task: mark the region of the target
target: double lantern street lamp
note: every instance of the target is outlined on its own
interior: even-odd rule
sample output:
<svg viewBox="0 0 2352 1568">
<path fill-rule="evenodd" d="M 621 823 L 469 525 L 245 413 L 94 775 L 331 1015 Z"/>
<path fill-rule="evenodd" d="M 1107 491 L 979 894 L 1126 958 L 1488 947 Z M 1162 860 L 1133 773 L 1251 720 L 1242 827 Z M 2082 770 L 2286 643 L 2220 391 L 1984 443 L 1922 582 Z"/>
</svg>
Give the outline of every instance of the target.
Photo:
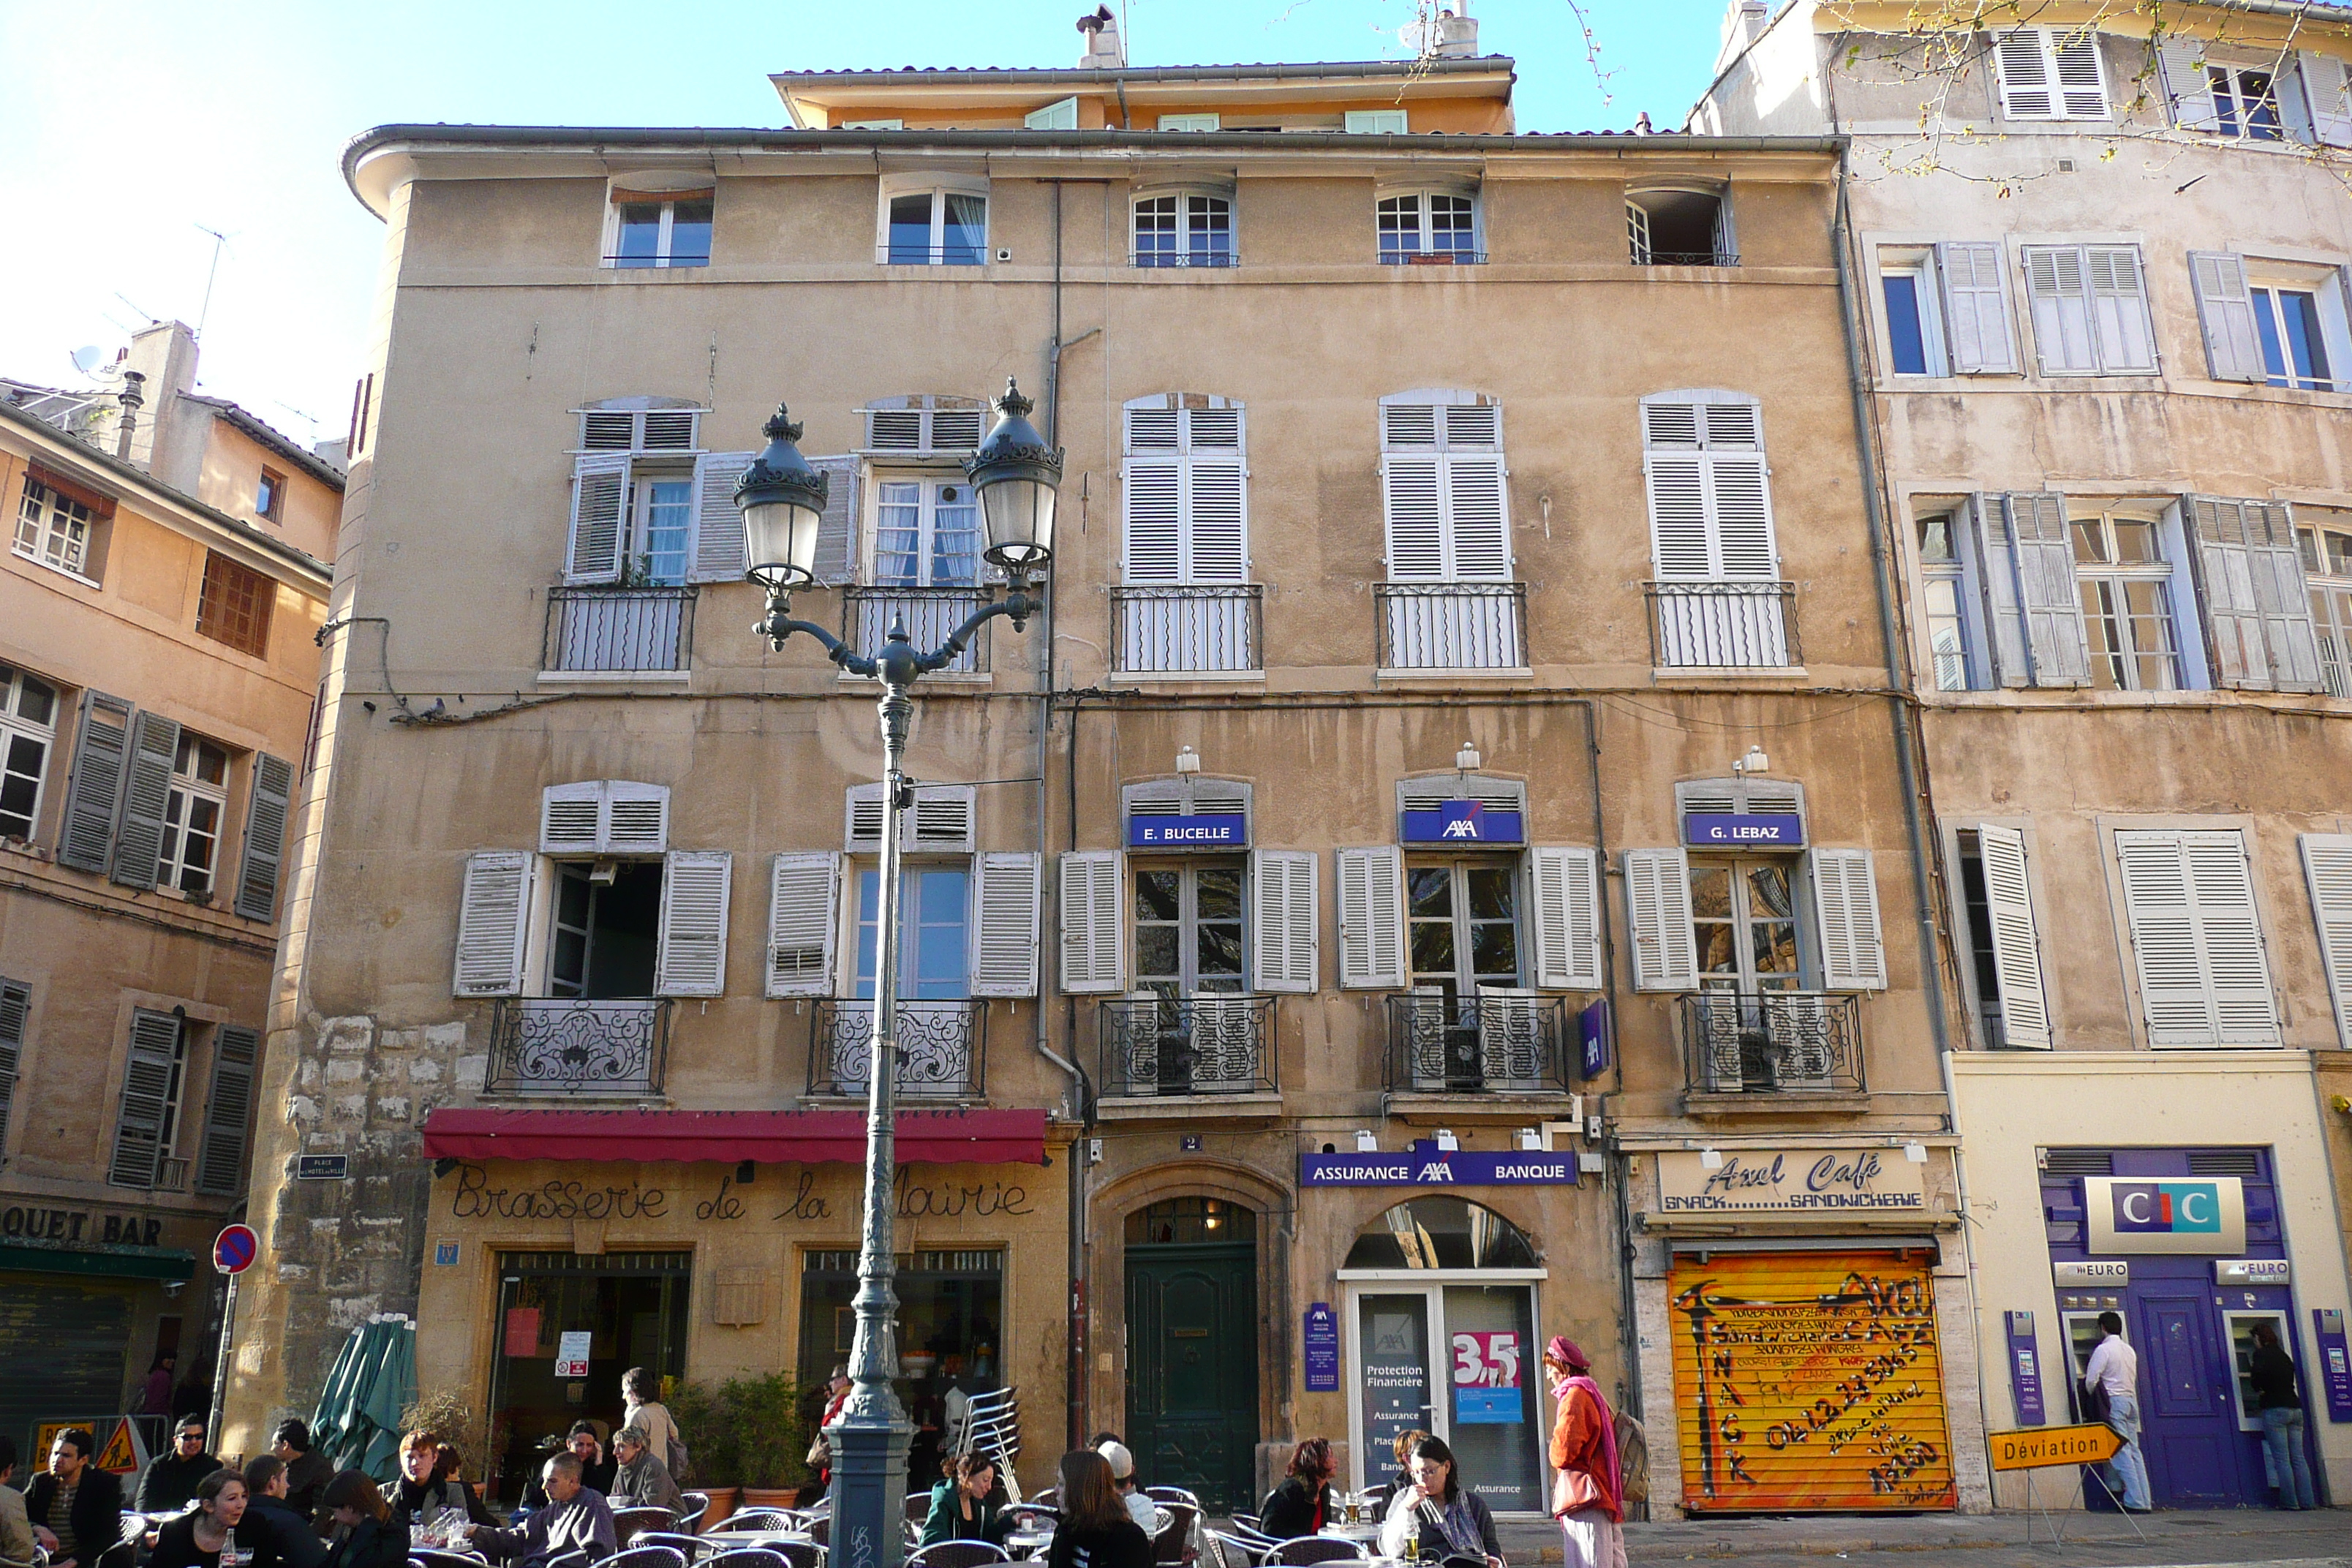
<svg viewBox="0 0 2352 1568">
<path fill-rule="evenodd" d="M 782 405 L 762 429 L 770 441 L 738 483 L 733 496 L 746 526 L 747 578 L 767 590 L 767 612 L 752 629 L 779 652 L 795 632 L 814 637 L 841 669 L 880 681 L 886 810 L 879 867 L 879 950 L 868 1067 L 868 1124 L 850 1394 L 829 1436 L 834 1468 L 832 1543 L 860 1568 L 893 1568 L 902 1558 L 906 1461 L 912 1431 L 891 1383 L 898 1369 L 894 1279 L 895 1073 L 898 1058 L 901 821 L 912 795 L 902 763 L 911 725 L 913 682 L 959 658 L 974 633 L 992 616 L 1009 616 L 1017 633 L 1043 605 L 1029 594 L 1031 577 L 1049 563 L 1062 458 L 1027 420 L 1034 406 L 1009 379 L 997 422 L 963 469 L 978 491 L 988 538 L 985 558 L 1008 574 L 1007 597 L 987 599 L 933 651 L 917 652 L 901 620 L 894 619 L 879 654 L 862 656 L 819 625 L 791 617 L 791 592 L 815 585 L 814 562 L 829 484 L 793 445 L 803 431 Z"/>
</svg>

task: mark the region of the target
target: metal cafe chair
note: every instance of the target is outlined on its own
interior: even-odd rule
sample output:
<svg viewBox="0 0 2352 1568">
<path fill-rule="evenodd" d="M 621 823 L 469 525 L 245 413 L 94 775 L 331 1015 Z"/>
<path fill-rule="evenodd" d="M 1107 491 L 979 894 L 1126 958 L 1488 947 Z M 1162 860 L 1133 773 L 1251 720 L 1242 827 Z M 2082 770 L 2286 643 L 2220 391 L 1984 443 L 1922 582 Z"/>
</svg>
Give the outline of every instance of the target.
<svg viewBox="0 0 2352 1568">
<path fill-rule="evenodd" d="M 1208 1542 L 1214 1568 L 1256 1568 L 1265 1548 L 1237 1535 L 1223 1531 L 1208 1531 Z"/>
<path fill-rule="evenodd" d="M 682 1500 L 688 1508 L 677 1525 L 677 1531 L 688 1534 L 697 1532 L 710 1506 L 710 1500 L 707 1492 L 688 1490 L 682 1493 Z"/>
<path fill-rule="evenodd" d="M 709 1538 L 731 1534 L 794 1531 L 802 1528 L 802 1522 L 786 1510 L 772 1509 L 751 1509 L 731 1514 L 712 1526 L 704 1534 Z"/>
<path fill-rule="evenodd" d="M 910 1568 L 983 1568 L 987 1564 L 1010 1562 L 1009 1553 L 1001 1546 L 986 1541 L 956 1540 L 937 1542 L 911 1553 L 906 1560 Z"/>
<path fill-rule="evenodd" d="M 661 1546 L 641 1546 L 629 1548 L 617 1552 L 595 1564 L 593 1568 L 687 1568 L 686 1554 L 675 1548 Z"/>
<path fill-rule="evenodd" d="M 409 1563 L 419 1568 L 487 1568 L 487 1559 L 477 1554 L 439 1549 L 412 1548 L 408 1554 Z"/>
<path fill-rule="evenodd" d="M 634 1544 L 643 1546 L 663 1546 L 680 1551 L 690 1566 L 713 1547 L 709 1540 L 683 1532 L 654 1530 L 641 1531 L 634 1539 Z"/>
<path fill-rule="evenodd" d="M 1266 1554 L 1263 1562 L 1268 1564 L 1308 1565 L 1337 1562 L 1368 1560 L 1369 1553 L 1363 1545 L 1355 1542 L 1323 1536 L 1305 1536 L 1279 1542 Z"/>
<path fill-rule="evenodd" d="M 649 1531 L 667 1531 L 676 1523 L 677 1516 L 672 1510 L 657 1506 L 630 1506 L 612 1510 L 616 1545 L 622 1548 L 629 1547 L 643 1532 Z"/>
<path fill-rule="evenodd" d="M 792 1563 L 780 1547 L 771 1546 L 740 1548 L 719 1552 L 703 1559 L 698 1568 L 794 1568 Z"/>
<path fill-rule="evenodd" d="M 1178 1501 L 1169 1501 L 1156 1504 L 1167 1516 L 1166 1521 L 1153 1536 L 1154 1560 L 1157 1563 L 1180 1564 L 1185 1561 L 1192 1530 L 1201 1510 L 1195 1506 Z"/>
<path fill-rule="evenodd" d="M 827 1549 L 812 1542 L 790 1541 L 772 1542 L 768 1548 L 783 1556 L 793 1568 L 823 1568 L 827 1556 Z"/>
<path fill-rule="evenodd" d="M 1199 1510 L 1202 1506 L 1198 1496 L 1186 1489 L 1171 1486 L 1153 1486 L 1145 1488 L 1145 1495 L 1156 1502 L 1163 1503 L 1182 1503 Z"/>
</svg>

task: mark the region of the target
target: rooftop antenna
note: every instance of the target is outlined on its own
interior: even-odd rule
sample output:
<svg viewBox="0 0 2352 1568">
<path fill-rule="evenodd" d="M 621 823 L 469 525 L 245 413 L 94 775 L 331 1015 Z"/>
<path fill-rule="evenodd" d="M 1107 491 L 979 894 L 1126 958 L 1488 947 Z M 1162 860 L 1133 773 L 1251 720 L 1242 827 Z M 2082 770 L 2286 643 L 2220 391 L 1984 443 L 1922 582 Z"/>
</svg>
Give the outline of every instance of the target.
<svg viewBox="0 0 2352 1568">
<path fill-rule="evenodd" d="M 198 230 L 212 236 L 216 242 L 209 268 L 204 298 L 194 335 L 200 342 L 203 335 L 219 259 L 228 237 L 200 224 L 195 224 Z"/>
<path fill-rule="evenodd" d="M 126 296 L 116 290 L 114 297 L 131 308 L 135 313 L 145 320 L 150 326 L 158 324 L 161 319 L 147 311 L 134 301 L 130 300 Z"/>
</svg>

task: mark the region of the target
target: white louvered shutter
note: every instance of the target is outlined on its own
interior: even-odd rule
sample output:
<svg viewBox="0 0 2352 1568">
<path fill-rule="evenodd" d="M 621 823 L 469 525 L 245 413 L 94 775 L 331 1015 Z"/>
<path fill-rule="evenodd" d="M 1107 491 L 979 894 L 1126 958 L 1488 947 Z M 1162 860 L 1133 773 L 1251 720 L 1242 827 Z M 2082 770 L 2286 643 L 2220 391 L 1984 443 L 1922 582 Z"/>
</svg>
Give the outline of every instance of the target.
<svg viewBox="0 0 2352 1568">
<path fill-rule="evenodd" d="M 758 455 L 751 452 L 707 453 L 698 459 L 695 471 L 692 508 L 696 531 L 691 552 L 691 582 L 731 583 L 744 580 L 748 561 L 742 516 L 734 500 L 734 488 Z"/>
<path fill-rule="evenodd" d="M 1318 989 L 1318 856 L 1311 852 L 1259 850 L 1252 852 L 1251 916 L 1255 990 L 1266 993 L 1311 994 Z"/>
<path fill-rule="evenodd" d="M 2032 665 L 2026 650 L 2024 619 L 2019 604 L 2015 563 L 2009 545 L 2008 528 L 2000 495 L 1979 493 L 1971 495 L 1967 514 L 1979 566 L 1979 584 L 1986 622 L 1992 628 L 1990 654 L 1995 681 L 2003 688 L 2021 688 L 2032 683 Z"/>
<path fill-rule="evenodd" d="M 1989 930 L 2004 1046 L 2050 1048 L 2053 1041 L 2022 831 L 1986 823 L 1978 828 L 1981 864 L 1987 897 Z"/>
<path fill-rule="evenodd" d="M 1196 456 L 1186 466 L 1184 581 L 1205 585 L 1240 584 L 1248 581 L 1244 470 L 1239 459 Z"/>
<path fill-rule="evenodd" d="M 1383 498 L 1386 524 L 1388 577 L 1394 582 L 1434 582 L 1445 580 L 1445 560 L 1442 459 L 1436 456 L 1406 456 L 1391 454 L 1382 458 Z"/>
<path fill-rule="evenodd" d="M 901 848 L 908 853 L 973 853 L 976 846 L 976 786 L 968 785 L 916 785 L 910 807 L 901 816 Z"/>
<path fill-rule="evenodd" d="M 1501 458 L 1450 455 L 1444 459 L 1446 535 L 1450 550 L 1450 581 L 1507 581 L 1512 565 L 1509 542 L 1504 461 Z"/>
<path fill-rule="evenodd" d="M 862 462 L 856 455 L 811 458 L 811 467 L 828 479 L 827 501 L 821 514 L 814 573 L 825 584 L 840 584 L 855 580 L 857 553 L 857 521 L 860 517 L 859 489 Z"/>
<path fill-rule="evenodd" d="M 2130 246 L 2087 247 L 2084 253 L 2101 370 L 2111 372 L 2154 372 L 2158 363 L 2144 275 L 2137 248 Z"/>
<path fill-rule="evenodd" d="M 2211 377 L 2216 380 L 2263 383 L 2267 376 L 2242 258 L 2233 253 L 2189 251 L 2190 274 Z"/>
<path fill-rule="evenodd" d="M 670 851 L 666 857 L 656 960 L 656 994 L 665 996 L 717 996 L 724 994 L 731 854 L 722 851 Z"/>
<path fill-rule="evenodd" d="M 1537 847 L 1527 851 L 1526 858 L 1538 986 L 1545 989 L 1594 991 L 1603 988 L 1600 931 L 1600 875 L 1596 851 L 1587 848 Z"/>
<path fill-rule="evenodd" d="M 2165 35 L 2157 50 L 2163 89 L 2170 106 L 2172 123 L 2179 130 L 2210 132 L 2221 129 L 2216 105 L 2206 71 L 2203 42 L 2177 33 Z"/>
<path fill-rule="evenodd" d="M 2277 1044 L 2280 1036 L 2243 840 L 2235 831 L 2118 831 L 2116 837 L 2150 1046 Z"/>
<path fill-rule="evenodd" d="M 161 1162 L 167 1153 L 163 1142 L 163 1125 L 170 1113 L 173 1079 L 177 1073 L 184 1024 L 172 1014 L 138 1009 L 132 1014 L 122 1089 L 108 1177 L 110 1184 L 152 1189 L 157 1180 Z"/>
<path fill-rule="evenodd" d="M 1402 855 L 1395 845 L 1339 849 L 1335 858 L 1340 947 L 1339 983 L 1345 988 L 1403 989 L 1407 982 Z"/>
<path fill-rule="evenodd" d="M 1686 854 L 1680 848 L 1625 850 L 1624 862 L 1635 986 L 1640 991 L 1689 991 L 1698 988 L 1697 965 Z"/>
<path fill-rule="evenodd" d="M 1067 994 L 1114 994 L 1122 992 L 1125 880 L 1122 853 L 1116 851 L 1080 851 L 1062 854 L 1059 865 L 1059 911 L 1061 929 L 1061 990 Z"/>
<path fill-rule="evenodd" d="M 31 992 L 26 984 L 11 981 L 0 981 L 0 1146 L 5 1146 L 14 1094 L 28 1026 Z"/>
<path fill-rule="evenodd" d="M 2352 148 L 2352 93 L 2345 60 L 2305 50 L 2298 54 L 2295 68 L 2314 138 L 2320 145 Z"/>
<path fill-rule="evenodd" d="M 461 888 L 453 994 L 463 997 L 508 996 L 519 994 L 522 984 L 526 931 L 538 861 L 533 855 L 518 851 L 488 851 L 467 857 Z"/>
<path fill-rule="evenodd" d="M 2339 1043 L 2352 1049 L 2352 835 L 2303 835 L 2298 838 L 2318 934 L 2325 973 L 2339 1035 Z"/>
<path fill-rule="evenodd" d="M 2047 120 L 2059 118 L 2059 109 L 2042 28 L 2019 28 L 2001 35 L 1995 40 L 1994 54 L 2004 118 L 2022 120 Z"/>
<path fill-rule="evenodd" d="M 543 789 L 540 851 L 550 854 L 593 853 L 602 847 L 604 830 L 604 784 L 601 780 L 547 786 Z"/>
<path fill-rule="evenodd" d="M 1174 585 L 1182 581 L 1182 467 L 1180 458 L 1130 458 L 1128 462 L 1124 483 L 1125 582 L 1144 586 Z"/>
<path fill-rule="evenodd" d="M 2015 575 L 2018 605 L 2034 686 L 2081 686 L 2089 680 L 2088 650 L 2063 498 L 2055 492 L 2011 492 L 2001 497 L 2009 552 Z"/>
<path fill-rule="evenodd" d="M 1824 988 L 1832 991 L 1885 990 L 1887 983 L 1872 851 L 1863 849 L 1815 848 L 1808 854 L 1819 930 Z"/>
<path fill-rule="evenodd" d="M 975 932 L 971 970 L 971 994 L 977 997 L 1029 997 L 1037 994 L 1040 938 L 1041 858 L 1032 853 L 990 852 L 975 858 L 973 899 Z"/>
<path fill-rule="evenodd" d="M 156 888 L 162 844 L 181 728 L 177 722 L 150 709 L 138 710 L 131 723 L 123 791 L 109 879 L 119 884 L 144 889 Z"/>
<path fill-rule="evenodd" d="M 2082 249 L 2073 247 L 2028 247 L 2021 251 L 2032 315 L 2038 363 L 2042 374 L 2092 374 L 2099 368 Z"/>
<path fill-rule="evenodd" d="M 2047 31 L 2058 104 L 2066 119 L 2105 119 L 2107 115 L 2107 100 L 2097 35 L 2088 29 L 2053 29 Z"/>
<path fill-rule="evenodd" d="M 214 1060 L 194 1179 L 194 1191 L 210 1195 L 233 1195 L 244 1188 L 248 1123 L 251 1119 L 259 1041 L 259 1032 L 249 1026 L 225 1025 L 215 1030 Z"/>
<path fill-rule="evenodd" d="M 2311 593 L 2296 537 L 2291 509 L 2285 502 L 2250 500 L 2242 503 L 2256 602 L 2262 616 L 2273 683 L 2281 690 L 2318 691 L 2324 686 Z"/>
<path fill-rule="evenodd" d="M 1698 453 L 1645 453 L 1644 467 L 1650 510 L 1655 569 L 1661 580 L 1705 579 L 1713 575 L 1712 531 L 1708 525 L 1704 459 Z"/>
<path fill-rule="evenodd" d="M 1955 374 L 2012 374 L 2018 371 L 2000 246 L 1994 242 L 1948 242 L 1936 246 L 1937 269 L 1944 298 L 1946 335 Z"/>
<path fill-rule="evenodd" d="M 667 850 L 667 821 L 670 792 L 668 786 L 618 780 L 604 781 L 601 817 L 602 850 L 617 854 L 657 854 Z"/>
<path fill-rule="evenodd" d="M 829 995 L 832 990 L 840 879 L 838 855 L 829 852 L 777 854 L 772 861 L 767 954 L 765 994 L 771 997 Z"/>
<path fill-rule="evenodd" d="M 1661 580 L 1770 580 L 1777 576 L 1779 566 L 1758 411 L 1753 404 L 1653 402 L 1643 404 L 1644 462 L 1656 572 Z"/>
<path fill-rule="evenodd" d="M 619 580 L 631 456 L 625 452 L 588 452 L 576 456 L 565 574 L 568 584 L 611 583 Z"/>
</svg>

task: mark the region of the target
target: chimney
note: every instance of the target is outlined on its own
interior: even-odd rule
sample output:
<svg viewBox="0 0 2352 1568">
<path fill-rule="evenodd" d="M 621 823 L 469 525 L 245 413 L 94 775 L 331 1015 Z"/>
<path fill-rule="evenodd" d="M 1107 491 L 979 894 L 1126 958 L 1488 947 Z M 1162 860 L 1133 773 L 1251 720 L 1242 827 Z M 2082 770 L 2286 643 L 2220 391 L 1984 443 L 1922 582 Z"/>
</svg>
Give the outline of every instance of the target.
<svg viewBox="0 0 2352 1568">
<path fill-rule="evenodd" d="M 1442 8 L 1433 22 L 1431 53 L 1436 58 L 1464 58 L 1475 56 L 1478 51 L 1478 24 L 1469 14 L 1469 0 L 1453 0 L 1450 8 Z"/>
<path fill-rule="evenodd" d="M 139 411 L 144 401 L 142 390 L 146 377 L 141 372 L 125 370 L 122 374 L 122 386 L 117 396 L 121 411 L 115 455 L 125 462 L 130 459 Z"/>
<path fill-rule="evenodd" d="M 1076 26 L 1086 37 L 1086 47 L 1079 63 L 1080 68 L 1119 69 L 1127 66 L 1124 46 L 1116 18 L 1108 5 L 1104 4 L 1093 14 L 1079 18 Z"/>
<path fill-rule="evenodd" d="M 1771 7 L 1768 0 L 1729 0 L 1722 25 L 1722 39 L 1716 68 L 1718 74 L 1767 30 L 1771 21 Z"/>
<path fill-rule="evenodd" d="M 153 323 L 133 336 L 124 361 L 126 379 L 134 372 L 143 378 L 143 396 L 149 409 L 144 432 L 135 448 L 121 454 L 160 480 L 194 495 L 213 410 L 185 402 L 196 381 L 198 349 L 193 330 L 176 320 Z"/>
</svg>

